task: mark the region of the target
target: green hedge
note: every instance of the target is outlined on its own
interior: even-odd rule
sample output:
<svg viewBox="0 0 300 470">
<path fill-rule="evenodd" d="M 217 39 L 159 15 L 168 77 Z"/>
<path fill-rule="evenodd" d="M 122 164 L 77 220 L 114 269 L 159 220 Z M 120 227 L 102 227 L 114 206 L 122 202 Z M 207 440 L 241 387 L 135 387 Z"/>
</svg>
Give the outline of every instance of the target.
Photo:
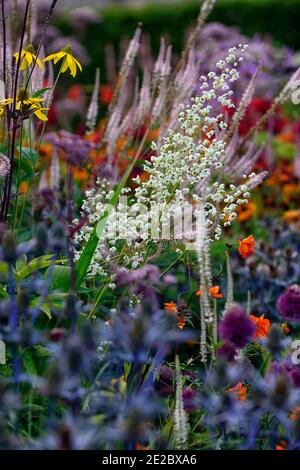
<svg viewBox="0 0 300 470">
<path fill-rule="evenodd" d="M 169 36 L 175 52 L 180 52 L 185 32 L 188 26 L 192 25 L 196 18 L 202 1 L 182 0 L 182 3 L 171 5 L 148 5 L 140 8 L 114 7 L 99 11 L 99 21 L 89 27 L 83 39 L 84 44 L 92 59 L 92 64 L 86 71 L 84 82 L 90 82 L 90 73 L 97 63 L 104 71 L 104 43 L 111 42 L 117 46 L 121 37 L 125 35 L 131 37 L 138 22 L 143 22 L 143 31 L 150 34 L 153 48 L 156 53 L 159 47 L 160 36 L 165 33 Z M 230 26 L 237 25 L 243 33 L 252 36 L 258 32 L 262 34 L 270 33 L 276 44 L 285 44 L 295 49 L 300 49 L 300 0 L 217 0 L 215 7 L 208 21 L 218 21 Z M 67 15 L 64 19 L 60 19 L 60 25 L 66 34 L 72 34 L 72 28 Z"/>
</svg>

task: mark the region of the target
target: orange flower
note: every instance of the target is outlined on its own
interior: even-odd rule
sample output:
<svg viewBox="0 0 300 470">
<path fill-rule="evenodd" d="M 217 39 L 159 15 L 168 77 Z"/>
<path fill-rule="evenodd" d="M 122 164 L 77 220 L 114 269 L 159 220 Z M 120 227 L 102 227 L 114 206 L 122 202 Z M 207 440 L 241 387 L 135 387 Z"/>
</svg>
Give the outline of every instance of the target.
<svg viewBox="0 0 300 470">
<path fill-rule="evenodd" d="M 283 185 L 284 201 L 286 203 L 290 203 L 292 199 L 298 197 L 300 188 L 298 184 L 292 183 L 288 183 Z"/>
<path fill-rule="evenodd" d="M 270 320 L 264 318 L 264 313 L 261 317 L 257 317 L 253 315 L 250 315 L 251 320 L 255 323 L 256 327 L 256 331 L 254 337 L 255 339 L 259 339 L 261 337 L 265 337 L 268 335 L 270 328 Z"/>
<path fill-rule="evenodd" d="M 277 450 L 281 451 L 286 450 L 287 442 L 283 440 L 279 442 L 280 443 L 276 445 L 275 450 Z"/>
<path fill-rule="evenodd" d="M 183 315 L 180 315 L 178 319 L 177 325 L 178 329 L 182 330 L 184 329 L 186 325 L 186 321 Z"/>
<path fill-rule="evenodd" d="M 245 385 L 241 382 L 240 381 L 237 385 L 229 389 L 228 388 L 228 392 L 234 393 L 239 400 L 243 401 L 247 399 L 247 389 Z"/>
<path fill-rule="evenodd" d="M 278 136 L 278 140 L 285 143 L 294 143 L 295 141 L 295 133 L 293 132 L 283 132 Z"/>
<path fill-rule="evenodd" d="M 253 216 L 256 212 L 256 205 L 254 202 L 250 202 L 242 206 L 238 214 L 238 221 L 243 222 L 248 220 L 253 217 Z"/>
<path fill-rule="evenodd" d="M 138 443 L 137 443 L 135 447 L 135 450 L 139 451 L 143 451 L 150 450 L 150 449 L 149 447 L 145 447 Z"/>
<path fill-rule="evenodd" d="M 26 193 L 28 187 L 28 183 L 26 182 L 22 182 L 19 187 L 19 193 L 23 194 Z"/>
<path fill-rule="evenodd" d="M 283 219 L 285 222 L 293 224 L 298 222 L 299 224 L 300 218 L 300 210 L 292 209 L 294 210 L 289 210 L 285 211 L 283 215 Z"/>
<path fill-rule="evenodd" d="M 255 244 L 253 235 L 250 235 L 242 240 L 241 242 L 239 239 L 239 252 L 244 259 L 245 259 L 253 253 Z"/>
<path fill-rule="evenodd" d="M 172 301 L 168 302 L 165 302 L 164 307 L 165 310 L 169 313 L 176 314 L 177 312 L 177 308 L 176 304 Z"/>
<path fill-rule="evenodd" d="M 210 295 L 215 298 L 222 298 L 223 296 L 220 292 L 220 286 L 212 286 L 209 290 Z"/>
<path fill-rule="evenodd" d="M 290 330 L 287 325 L 286 323 L 282 323 L 281 326 L 282 329 L 284 334 L 288 334 L 290 331 Z"/>
<path fill-rule="evenodd" d="M 220 293 L 220 286 L 215 285 L 217 286 L 213 286 L 209 289 L 209 293 L 212 297 L 217 298 L 222 298 L 224 294 Z M 200 296 L 202 295 L 202 292 L 203 291 L 199 290 L 195 292 L 195 295 Z"/>
</svg>

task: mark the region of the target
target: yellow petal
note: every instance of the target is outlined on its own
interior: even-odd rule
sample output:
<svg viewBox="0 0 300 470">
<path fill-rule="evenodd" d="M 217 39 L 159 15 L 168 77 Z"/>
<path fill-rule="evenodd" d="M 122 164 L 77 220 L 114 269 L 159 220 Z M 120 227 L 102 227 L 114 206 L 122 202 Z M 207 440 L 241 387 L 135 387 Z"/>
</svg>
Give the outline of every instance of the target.
<svg viewBox="0 0 300 470">
<path fill-rule="evenodd" d="M 43 59 L 44 62 L 50 61 L 54 59 L 55 59 L 57 54 L 55 53 L 56 54 L 52 54 L 48 56 Z"/>
<path fill-rule="evenodd" d="M 21 71 L 25 70 L 28 66 L 28 64 L 25 56 L 23 60 L 24 61 L 22 61 L 20 69 Z"/>
<path fill-rule="evenodd" d="M 33 60 L 33 57 L 31 53 L 27 52 L 26 52 L 25 56 L 28 66 L 30 66 Z"/>
<path fill-rule="evenodd" d="M 41 70 L 43 70 L 43 66 L 41 60 L 40 59 L 36 57 L 36 62 L 38 66 Z"/>
<path fill-rule="evenodd" d="M 43 114 L 42 109 L 46 110 L 47 108 L 39 108 L 34 111 L 35 116 L 39 118 L 40 120 L 45 122 L 49 120 L 48 119 L 47 115 Z"/>
<path fill-rule="evenodd" d="M 74 57 L 73 58 L 80 71 L 82 72 L 82 67 L 79 61 Z"/>
<path fill-rule="evenodd" d="M 67 56 L 68 67 L 69 66 L 71 73 L 71 74 L 74 78 L 76 75 L 76 66 L 75 62 L 73 58 L 69 53 Z"/>
<path fill-rule="evenodd" d="M 67 70 L 69 66 L 68 63 L 67 58 L 65 58 L 63 64 L 61 68 L 61 73 L 65 73 Z"/>
</svg>

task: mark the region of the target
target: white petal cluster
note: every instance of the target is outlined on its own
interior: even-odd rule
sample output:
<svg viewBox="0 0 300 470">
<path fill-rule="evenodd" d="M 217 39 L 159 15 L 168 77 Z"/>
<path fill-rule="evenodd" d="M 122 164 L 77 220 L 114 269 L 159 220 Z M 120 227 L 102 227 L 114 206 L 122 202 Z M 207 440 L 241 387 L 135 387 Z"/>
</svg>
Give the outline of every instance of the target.
<svg viewBox="0 0 300 470">
<path fill-rule="evenodd" d="M 133 191 L 129 188 L 124 188 L 123 195 L 128 197 L 125 208 L 121 201 L 116 209 L 111 213 L 89 269 L 90 276 L 97 274 L 107 276 L 107 266 L 116 255 L 117 251 L 116 245 L 122 240 L 126 247 L 122 253 L 122 265 L 126 268 L 136 268 L 143 262 L 146 251 L 146 242 L 153 237 L 153 220 L 157 222 L 156 230 L 164 240 L 163 232 L 169 225 L 170 217 L 175 217 L 176 209 L 193 204 L 204 206 L 208 240 L 221 238 L 222 225 L 228 225 L 236 218 L 238 205 L 248 203 L 249 189 L 257 179 L 252 174 L 237 185 L 234 176 L 223 168 L 229 164 L 226 152 L 226 132 L 227 124 L 222 113 L 224 107 L 233 108 L 231 86 L 240 77 L 236 68 L 241 61 L 246 46 L 240 44 L 238 48 L 231 48 L 225 60 L 220 60 L 217 65 L 218 70 L 200 78 L 200 94 L 192 99 L 190 104 L 180 110 L 178 118 L 179 125 L 176 131 L 169 130 L 161 145 L 152 144 L 153 155 L 143 169 L 150 175 L 146 181 L 141 182 L 139 176 L 134 180 L 137 186 Z M 99 181 L 99 188 L 88 191 L 82 209 L 88 221 L 76 236 L 76 241 L 79 247 L 77 258 L 95 225 L 100 219 L 113 193 L 107 184 Z M 113 278 L 109 280 L 113 286 Z"/>
</svg>

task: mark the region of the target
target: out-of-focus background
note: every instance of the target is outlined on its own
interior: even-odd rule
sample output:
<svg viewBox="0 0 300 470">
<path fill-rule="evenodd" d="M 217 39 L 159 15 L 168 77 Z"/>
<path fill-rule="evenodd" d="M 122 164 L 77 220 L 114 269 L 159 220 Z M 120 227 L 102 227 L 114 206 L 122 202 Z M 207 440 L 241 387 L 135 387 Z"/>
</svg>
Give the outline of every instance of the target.
<svg viewBox="0 0 300 470">
<path fill-rule="evenodd" d="M 85 72 L 82 78 L 83 82 L 88 83 L 90 74 L 95 70 L 95 65 L 101 67 L 103 79 L 110 65 L 110 72 L 113 76 L 113 67 L 117 65 L 138 23 L 142 24 L 144 39 L 144 49 L 151 49 L 151 53 L 158 54 L 161 35 L 172 45 L 174 57 L 180 53 L 185 39 L 197 16 L 202 1 L 198 0 L 90 0 L 83 2 L 79 0 L 60 0 L 58 4 L 55 25 L 65 36 L 77 38 L 82 48 L 82 56 L 87 50 L 86 59 L 82 57 L 85 67 Z M 271 43 L 276 46 L 284 45 L 296 50 L 300 50 L 300 37 L 299 33 L 300 15 L 300 0 L 217 0 L 213 11 L 209 18 L 208 23 L 217 22 L 227 26 L 234 27 L 247 36 L 262 39 Z M 39 0 L 41 5 L 49 5 L 49 0 Z"/>
</svg>

